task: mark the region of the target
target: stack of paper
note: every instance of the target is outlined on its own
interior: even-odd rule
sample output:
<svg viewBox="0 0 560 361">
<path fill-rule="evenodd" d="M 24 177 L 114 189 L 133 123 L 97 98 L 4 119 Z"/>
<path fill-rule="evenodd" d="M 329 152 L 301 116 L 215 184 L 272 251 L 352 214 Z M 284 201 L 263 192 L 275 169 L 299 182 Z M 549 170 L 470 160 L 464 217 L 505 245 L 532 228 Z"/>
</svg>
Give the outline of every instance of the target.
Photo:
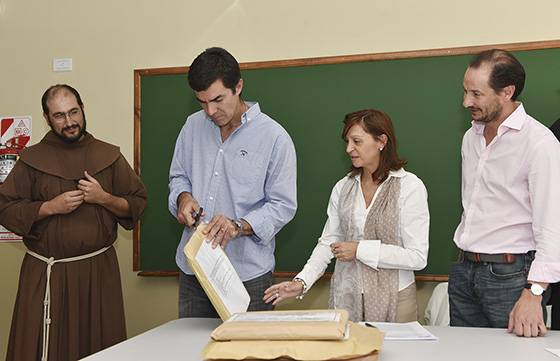
<svg viewBox="0 0 560 361">
<path fill-rule="evenodd" d="M 265 311 L 238 313 L 233 315 L 225 322 L 212 332 L 211 338 L 218 341 L 237 340 L 340 340 L 344 338 L 348 323 L 348 312 L 344 310 L 308 310 L 304 311 Z"/>
<path fill-rule="evenodd" d="M 376 328 L 385 333 L 385 340 L 437 340 L 439 339 L 423 327 L 417 322 L 401 323 L 373 322 L 362 322 L 363 325 Z"/>
</svg>

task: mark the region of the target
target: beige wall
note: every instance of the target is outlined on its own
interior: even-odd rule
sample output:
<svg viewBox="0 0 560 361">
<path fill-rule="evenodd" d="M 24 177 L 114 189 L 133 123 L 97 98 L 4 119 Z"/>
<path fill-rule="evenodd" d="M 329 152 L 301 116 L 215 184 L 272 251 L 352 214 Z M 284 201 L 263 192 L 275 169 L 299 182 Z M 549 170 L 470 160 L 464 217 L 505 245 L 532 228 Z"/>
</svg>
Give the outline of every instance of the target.
<svg viewBox="0 0 560 361">
<path fill-rule="evenodd" d="M 557 25 L 560 2 L 553 0 L 533 2 L 516 0 L 504 1 L 473 0 L 469 2 L 430 0 L 421 1 L 409 0 L 380 1 L 362 0 L 337 1 L 313 0 L 300 1 L 234 0 L 197 1 L 187 0 L 168 0 L 159 2 L 147 0 L 91 1 L 69 0 L 0 0 L 0 115 L 33 115 L 34 141 L 38 141 L 47 130 L 41 117 L 39 98 L 45 88 L 54 83 L 69 82 L 79 89 L 86 103 L 90 129 L 97 137 L 119 145 L 128 160 L 133 161 L 133 68 L 185 66 L 205 47 L 216 45 L 228 48 L 241 62 L 475 45 L 560 39 L 560 29 Z M 130 232 L 120 231 L 117 245 L 123 283 L 129 335 L 133 335 L 176 317 L 176 280 L 172 278 L 139 278 L 131 270 L 132 249 Z M 23 248 L 18 244 L 0 244 L 0 358 L 4 356 Z M 72 57 L 74 62 L 74 71 L 67 73 L 52 73 L 52 58 Z M 318 307 L 325 307 L 327 287 L 323 283 L 305 302 Z M 433 286 L 426 284 L 421 287 L 421 305 Z"/>
</svg>

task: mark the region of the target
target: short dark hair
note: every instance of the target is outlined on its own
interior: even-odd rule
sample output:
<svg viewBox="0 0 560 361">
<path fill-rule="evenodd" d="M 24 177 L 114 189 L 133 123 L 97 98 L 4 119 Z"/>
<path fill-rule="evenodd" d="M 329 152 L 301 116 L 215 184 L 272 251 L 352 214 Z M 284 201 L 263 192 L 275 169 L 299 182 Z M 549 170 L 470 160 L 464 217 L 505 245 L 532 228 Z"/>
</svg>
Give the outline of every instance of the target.
<svg viewBox="0 0 560 361">
<path fill-rule="evenodd" d="M 217 47 L 213 47 L 207 49 L 196 57 L 189 68 L 188 75 L 188 81 L 191 88 L 195 91 L 203 91 L 209 88 L 216 80 L 220 79 L 225 87 L 231 89 L 235 94 L 235 89 L 241 78 L 241 74 L 239 64 L 235 58 L 225 49 Z"/>
<path fill-rule="evenodd" d="M 77 90 L 69 85 L 65 84 L 58 84 L 49 87 L 42 96 L 41 101 L 42 107 L 44 114 L 49 115 L 48 100 L 57 93 L 62 90 L 65 90 L 69 92 L 74 95 L 81 109 L 83 109 L 83 103 L 80 95 Z"/>
<path fill-rule="evenodd" d="M 351 127 L 357 124 L 361 125 L 364 130 L 375 138 L 385 134 L 387 138 L 387 142 L 381 153 L 379 165 L 376 171 L 372 174 L 372 178 L 377 181 L 381 182 L 387 179 L 390 170 L 398 170 L 408 163 L 403 159 L 399 157 L 397 150 L 397 142 L 392 122 L 389 116 L 385 113 L 379 110 L 373 109 L 366 109 L 350 113 L 345 116 L 342 137 L 345 141 L 348 133 Z M 359 174 L 360 169 L 352 166 L 350 174 L 355 175 Z"/>
<path fill-rule="evenodd" d="M 492 69 L 489 78 L 489 85 L 496 93 L 508 86 L 515 85 L 515 90 L 511 100 L 515 101 L 522 91 L 524 87 L 526 74 L 522 65 L 512 54 L 507 51 L 499 49 L 490 49 L 480 53 L 469 63 L 469 67 L 473 68 L 477 68 L 486 63 L 492 66 Z"/>
</svg>

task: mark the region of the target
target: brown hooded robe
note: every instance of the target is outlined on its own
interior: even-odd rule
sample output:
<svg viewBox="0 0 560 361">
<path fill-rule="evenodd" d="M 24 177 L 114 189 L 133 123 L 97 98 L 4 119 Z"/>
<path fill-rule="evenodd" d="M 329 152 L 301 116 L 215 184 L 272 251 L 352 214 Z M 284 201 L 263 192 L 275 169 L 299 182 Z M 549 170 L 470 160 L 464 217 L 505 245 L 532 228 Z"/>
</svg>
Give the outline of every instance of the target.
<svg viewBox="0 0 560 361">
<path fill-rule="evenodd" d="M 87 133 L 80 142 L 69 144 L 64 142 L 51 131 L 38 144 L 23 151 L 20 158 L 6 180 L 0 187 L 0 224 L 23 237 L 26 248 L 43 256 L 58 259 L 84 255 L 111 245 L 117 237 L 117 223 L 131 230 L 146 206 L 146 191 L 142 183 L 120 152 L 118 147 L 98 140 Z M 119 269 L 115 250 L 112 246 L 105 252 L 94 257 L 69 263 L 58 263 L 53 266 L 51 276 L 51 318 L 48 361 L 76 360 L 124 340 L 126 336 L 123 301 Z M 46 263 L 26 253 L 21 267 L 18 291 L 13 316 L 6 360 L 29 361 L 40 360 L 42 349 L 43 302 L 46 280 Z M 83 179 L 85 170 L 97 180 L 105 191 L 128 201 L 131 214 L 129 218 L 119 218 L 103 207 L 95 204 L 83 203 L 71 213 L 55 215 L 37 221 L 39 208 L 43 202 L 50 200 L 62 193 L 77 189 L 78 180 Z"/>
</svg>

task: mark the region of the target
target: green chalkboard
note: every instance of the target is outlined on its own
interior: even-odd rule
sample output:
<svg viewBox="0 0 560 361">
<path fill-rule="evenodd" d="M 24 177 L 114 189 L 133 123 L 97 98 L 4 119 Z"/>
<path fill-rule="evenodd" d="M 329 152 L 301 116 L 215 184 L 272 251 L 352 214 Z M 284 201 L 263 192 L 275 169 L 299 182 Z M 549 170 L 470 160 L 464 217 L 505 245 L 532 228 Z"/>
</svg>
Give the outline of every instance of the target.
<svg viewBox="0 0 560 361">
<path fill-rule="evenodd" d="M 446 275 L 457 253 L 451 238 L 460 218 L 460 146 L 463 134 L 470 126 L 469 113 L 462 108 L 462 79 L 467 64 L 476 49 L 462 50 L 462 55 L 441 55 L 455 52 L 448 49 L 429 53 L 417 52 L 414 59 L 408 54 L 388 56 L 377 55 L 244 64 L 242 73 L 245 83 L 243 99 L 259 102 L 262 110 L 283 125 L 295 143 L 298 161 L 298 209 L 295 219 L 277 235 L 276 272 L 297 272 L 303 267 L 321 232 L 326 218 L 326 208 L 332 186 L 345 174 L 350 164 L 344 151 L 344 143 L 340 136 L 344 115 L 355 110 L 373 107 L 387 112 L 394 122 L 401 155 L 408 160 L 407 169 L 420 177 L 427 186 L 431 218 L 429 259 L 427 268 L 420 272 L 428 278 L 434 275 Z M 182 229 L 167 210 L 168 172 L 176 138 L 188 115 L 200 109 L 186 81 L 186 68 L 136 70 L 136 164 L 149 192 L 149 202 L 136 237 L 135 268 L 147 275 L 177 270 L 174 259 Z M 549 49 L 514 51 L 527 71 L 526 88 L 521 97 L 527 111 L 547 125 L 560 116 L 560 44 L 553 42 Z"/>
</svg>

